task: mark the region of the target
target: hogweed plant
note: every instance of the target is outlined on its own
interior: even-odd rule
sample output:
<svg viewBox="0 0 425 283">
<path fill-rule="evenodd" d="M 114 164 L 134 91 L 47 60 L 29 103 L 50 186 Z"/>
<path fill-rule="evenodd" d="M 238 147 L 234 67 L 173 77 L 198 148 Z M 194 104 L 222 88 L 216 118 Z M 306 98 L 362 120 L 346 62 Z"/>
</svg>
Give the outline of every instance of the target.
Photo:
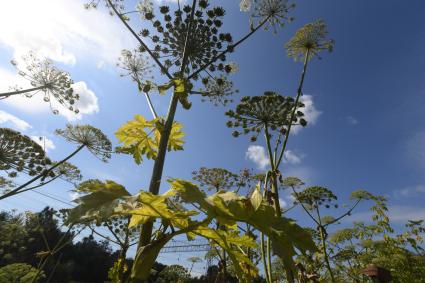
<svg viewBox="0 0 425 283">
<path fill-rule="evenodd" d="M 309 61 L 318 55 L 321 51 L 325 50 L 332 51 L 333 40 L 327 39 L 327 33 L 326 26 L 323 21 L 319 20 L 318 21 L 308 24 L 298 30 L 285 46 L 288 56 L 296 60 L 303 59 L 303 66 L 298 87 L 295 98 L 283 96 L 275 92 L 269 91 L 265 92 L 263 96 L 246 96 L 242 97 L 241 102 L 237 105 L 236 109 L 227 111 L 226 114 L 229 118 L 227 126 L 236 130 L 231 134 L 235 137 L 242 135 L 251 135 L 250 142 L 256 142 L 260 134 L 264 134 L 270 167 L 265 177 L 263 194 L 274 207 L 277 216 L 281 216 L 282 213 L 279 201 L 279 187 L 278 180 L 283 178 L 280 168 L 288 142 L 290 133 L 293 126 L 306 126 L 307 122 L 302 111 L 304 106 L 301 100 L 303 93 L 303 87 Z M 263 243 L 263 255 L 264 267 L 267 281 L 272 282 L 270 243 L 267 238 L 267 262 L 264 254 L 265 250 Z M 264 3 L 265 7 L 272 8 L 278 1 L 271 0 Z M 287 277 L 293 277 L 293 271 L 287 270 Z"/>
<path fill-rule="evenodd" d="M 0 99 L 5 99 L 12 96 L 22 94 L 29 98 L 41 93 L 45 102 L 49 104 L 54 114 L 58 114 L 59 110 L 52 104 L 53 99 L 55 101 L 69 110 L 77 114 L 79 113 L 79 109 L 76 108 L 75 104 L 80 98 L 79 94 L 74 92 L 73 86 L 73 81 L 69 73 L 61 70 L 54 66 L 52 61 L 48 59 L 40 59 L 33 51 L 22 57 L 22 63 L 25 67 L 21 67 L 16 60 L 12 60 L 11 63 L 18 71 L 19 75 L 30 83 L 31 88 L 13 87 L 12 91 L 4 93 L 0 93 Z"/>
<path fill-rule="evenodd" d="M 138 121 L 131 121 L 117 132 L 117 137 L 123 145 L 119 148 L 120 152 L 132 154 L 140 164 L 140 155 L 146 155 L 155 161 L 148 191 L 153 195 L 158 195 L 160 187 L 166 153 L 169 150 L 182 149 L 180 145 L 177 149 L 171 144 L 174 125 L 179 125 L 174 121 L 177 108 L 180 103 L 184 109 L 191 109 L 190 96 L 199 95 L 213 102 L 225 104 L 230 101 L 226 98 L 234 92 L 232 83 L 226 77 L 237 69 L 236 65 L 226 57 L 261 28 L 275 27 L 285 23 L 287 19 L 287 13 L 292 6 L 285 1 L 255 1 L 252 6 L 252 24 L 248 33 L 239 40 L 234 40 L 231 34 L 222 31 L 225 10 L 221 7 L 213 6 L 206 0 L 194 0 L 188 5 L 182 5 L 178 0 L 177 7 L 172 8 L 168 6 L 154 7 L 152 1 L 141 1 L 137 6 L 136 10 L 127 11 L 124 1 L 118 0 L 106 0 L 104 2 L 112 14 L 116 15 L 140 45 L 132 54 L 125 52 L 120 64 L 137 84 L 139 91 L 146 93 L 156 92 L 163 94 L 172 89 L 169 108 L 165 117 L 159 116 L 147 94 L 148 101 L 154 120 L 150 121 L 139 116 L 134 119 L 141 122 L 138 127 L 133 127 Z M 142 251 L 146 246 L 150 245 L 152 240 L 153 221 L 146 221 L 143 226 L 138 249 Z M 157 77 L 155 82 L 145 76 L 150 63 L 146 62 L 146 58 L 150 58 L 168 82 L 161 84 Z M 133 28 L 131 24 L 135 14 L 144 24 L 142 29 L 138 31 Z M 100 1 L 91 1 L 86 4 L 86 8 L 99 6 Z M 159 138 L 150 138 L 153 132 L 159 133 Z"/>
<path fill-rule="evenodd" d="M 378 200 L 379 198 L 363 190 L 354 191 L 349 198 L 355 202 L 347 211 L 336 217 L 323 215 L 322 209 L 338 208 L 337 197 L 332 191 L 324 187 L 316 186 L 308 187 L 300 191 L 296 190 L 304 185 L 302 181 L 294 177 L 289 177 L 282 181 L 283 186 L 291 189 L 297 204 L 299 204 L 316 226 L 319 242 L 320 240 L 321 251 L 331 282 L 337 282 L 332 269 L 327 245 L 328 237 L 328 227 L 333 224 L 337 223 L 344 218 L 351 215 L 352 211 L 358 206 L 361 201 L 370 200 Z"/>
</svg>

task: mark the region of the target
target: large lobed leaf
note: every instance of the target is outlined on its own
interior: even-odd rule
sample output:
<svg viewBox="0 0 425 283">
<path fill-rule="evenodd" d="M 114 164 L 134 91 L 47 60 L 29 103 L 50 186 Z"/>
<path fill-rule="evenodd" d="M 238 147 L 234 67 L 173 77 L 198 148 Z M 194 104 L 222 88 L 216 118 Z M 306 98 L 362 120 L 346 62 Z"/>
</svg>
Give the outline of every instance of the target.
<svg viewBox="0 0 425 283">
<path fill-rule="evenodd" d="M 75 202 L 79 205 L 69 211 L 67 223 L 72 223 L 81 222 L 85 220 L 99 220 L 109 218 L 114 212 L 114 210 L 122 197 L 131 197 L 130 193 L 121 185 L 109 180 L 103 182 L 99 180 L 90 180 L 80 184 L 76 191 L 76 192 L 86 194 L 76 199 Z"/>
<path fill-rule="evenodd" d="M 134 119 L 128 122 L 119 128 L 115 134 L 122 145 L 116 149 L 119 152 L 133 155 L 136 163 L 139 164 L 143 161 L 143 155 L 148 159 L 156 159 L 161 133 L 164 127 L 162 119 L 158 118 L 148 121 L 141 115 L 135 115 Z M 175 150 L 183 150 L 184 141 L 181 139 L 185 136 L 182 130 L 182 124 L 174 121 L 171 131 L 167 147 L 168 151 Z"/>
</svg>

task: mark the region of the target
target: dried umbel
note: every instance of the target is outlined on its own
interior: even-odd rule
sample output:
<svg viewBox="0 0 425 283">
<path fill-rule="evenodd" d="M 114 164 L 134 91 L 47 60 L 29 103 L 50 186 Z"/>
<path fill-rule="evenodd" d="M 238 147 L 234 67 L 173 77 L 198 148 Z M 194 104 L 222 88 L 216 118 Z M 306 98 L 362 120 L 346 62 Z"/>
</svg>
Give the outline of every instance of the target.
<svg viewBox="0 0 425 283">
<path fill-rule="evenodd" d="M 252 134 L 251 141 L 256 141 L 258 134 L 265 130 L 278 130 L 283 134 L 287 132 L 287 127 L 291 124 L 298 124 L 302 126 L 306 126 L 307 122 L 303 117 L 304 115 L 302 111 L 297 110 L 294 117 L 291 122 L 291 117 L 294 107 L 300 108 L 305 106 L 300 101 L 296 106 L 293 98 L 280 95 L 274 92 L 265 92 L 263 96 L 254 96 L 252 97 L 246 96 L 242 98 L 240 104 L 236 106 L 236 111 L 230 110 L 225 113 L 231 119 L 227 122 L 227 126 L 231 128 L 237 128 L 241 129 L 233 131 L 233 136 L 237 137 L 242 134 Z"/>
<path fill-rule="evenodd" d="M 159 7 L 160 15 L 155 15 L 152 9 L 144 12 L 143 16 L 146 20 L 150 21 L 152 25 L 152 29 L 142 29 L 139 34 L 146 39 L 150 39 L 152 48 L 151 54 L 160 60 L 168 71 L 176 76 L 180 76 L 180 71 L 184 54 L 187 53 L 187 67 L 183 70 L 184 74 L 188 75 L 203 66 L 208 64 L 217 59 L 217 61 L 209 65 L 205 73 L 221 72 L 226 73 L 231 72 L 231 68 L 225 64 L 226 59 L 225 55 L 217 57 L 219 53 L 232 47 L 232 36 L 228 33 L 222 33 L 219 31 L 222 25 L 222 19 L 225 13 L 224 9 L 220 7 L 209 7 L 208 0 L 200 0 L 195 10 L 193 20 L 191 23 L 191 6 L 187 5 L 171 13 L 169 6 L 163 6 Z M 145 47 L 140 47 L 140 52 L 146 52 Z M 186 42 L 189 26 L 191 29 Z M 192 78 L 196 80 L 200 76 L 196 75 Z"/>
<path fill-rule="evenodd" d="M 54 114 L 58 114 L 58 110 L 52 105 L 51 101 L 54 100 L 75 113 L 79 113 L 79 110 L 75 107 L 75 103 L 79 100 L 79 95 L 75 93 L 72 87 L 73 81 L 68 73 L 57 68 L 53 64 L 51 60 L 47 59 L 40 60 L 32 51 L 30 53 L 22 58 L 26 67 L 21 69 L 15 60 L 10 61 L 18 70 L 18 74 L 29 81 L 31 85 L 35 90 L 26 93 L 26 97 L 31 97 L 42 91 L 44 95 L 44 101 L 49 103 Z"/>
<path fill-rule="evenodd" d="M 202 81 L 205 87 L 200 90 L 202 97 L 202 101 L 208 100 L 217 106 L 220 105 L 226 105 L 233 100 L 229 98 L 235 93 L 240 92 L 233 87 L 233 82 L 229 81 L 225 76 L 217 78 L 203 78 Z"/>
<path fill-rule="evenodd" d="M 124 73 L 120 76 L 129 76 L 134 81 L 140 83 L 144 80 L 151 77 L 152 67 L 148 60 L 145 56 L 141 54 L 136 51 L 133 52 L 128 50 L 122 50 L 117 66 L 124 70 Z"/>
<path fill-rule="evenodd" d="M 48 165 L 52 163 L 45 155 L 45 153 L 41 146 L 34 142 L 30 137 L 23 135 L 16 131 L 6 128 L 0 128 L 0 170 L 5 170 L 10 177 L 16 177 L 18 172 L 23 172 L 33 176 L 42 173 L 45 169 L 47 164 Z"/>
<path fill-rule="evenodd" d="M 54 132 L 63 137 L 69 141 L 76 144 L 83 145 L 93 154 L 98 157 L 105 162 L 111 157 L 112 147 L 111 143 L 105 134 L 100 130 L 89 125 L 74 125 L 68 124 L 65 129 L 59 129 Z"/>
<path fill-rule="evenodd" d="M 288 3 L 288 0 L 255 0 L 249 1 L 245 0 L 242 7 L 246 10 L 250 10 L 252 5 L 253 7 L 252 17 L 260 22 L 261 22 L 266 20 L 268 25 L 264 26 L 267 28 L 271 26 L 276 32 L 277 27 L 283 27 L 285 23 L 292 20 L 292 18 L 288 16 L 289 11 L 294 8 L 294 4 Z"/>
<path fill-rule="evenodd" d="M 326 50 L 330 52 L 333 50 L 334 40 L 330 39 L 327 39 L 328 32 L 327 31 L 326 24 L 322 20 L 318 20 L 315 22 L 307 24 L 298 30 L 285 46 L 288 56 L 293 58 L 296 60 L 305 58 L 307 51 L 310 59 L 316 56 L 322 51 Z"/>
<path fill-rule="evenodd" d="M 207 190 L 212 190 L 216 191 L 223 190 L 230 190 L 234 188 L 239 184 L 239 176 L 225 169 L 219 168 L 210 168 L 202 167 L 197 171 L 192 172 L 192 178 L 199 183 L 200 187 Z"/>
</svg>

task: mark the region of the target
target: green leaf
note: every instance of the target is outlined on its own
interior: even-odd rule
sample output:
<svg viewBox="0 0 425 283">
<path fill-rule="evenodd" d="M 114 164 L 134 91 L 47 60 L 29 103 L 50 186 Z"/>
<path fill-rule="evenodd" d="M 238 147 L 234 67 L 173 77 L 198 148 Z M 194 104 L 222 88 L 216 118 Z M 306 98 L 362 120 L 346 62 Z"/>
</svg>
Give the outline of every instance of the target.
<svg viewBox="0 0 425 283">
<path fill-rule="evenodd" d="M 107 218 L 112 215 L 120 200 L 124 197 L 129 197 L 130 193 L 121 185 L 109 180 L 103 182 L 99 180 L 90 180 L 80 184 L 76 191 L 80 193 L 86 193 L 86 195 L 80 197 L 75 200 L 78 206 L 69 210 L 67 222 L 70 223 L 74 223 L 94 219 L 98 220 Z"/>
<path fill-rule="evenodd" d="M 139 165 L 143 160 L 143 156 L 149 159 L 156 159 L 161 135 L 164 127 L 163 121 L 159 118 L 148 121 L 142 115 L 135 115 L 134 120 L 129 121 L 118 129 L 115 134 L 121 144 L 121 146 L 117 148 L 117 152 L 133 155 L 135 162 Z M 167 151 L 176 150 L 183 150 L 184 141 L 181 139 L 185 136 L 181 130 L 183 126 L 179 122 L 174 122 L 172 126 L 168 143 Z"/>
</svg>

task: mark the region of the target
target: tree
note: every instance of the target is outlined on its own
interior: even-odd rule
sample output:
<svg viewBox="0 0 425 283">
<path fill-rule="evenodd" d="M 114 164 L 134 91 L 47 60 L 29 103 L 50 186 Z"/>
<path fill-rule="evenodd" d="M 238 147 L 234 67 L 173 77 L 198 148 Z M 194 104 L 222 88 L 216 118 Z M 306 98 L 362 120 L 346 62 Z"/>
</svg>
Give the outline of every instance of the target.
<svg viewBox="0 0 425 283">
<path fill-rule="evenodd" d="M 186 280 L 190 278 L 190 273 L 187 271 L 188 270 L 180 265 L 171 265 L 166 267 L 159 273 L 159 275 L 158 282 L 169 283 L 182 283 Z"/>
<path fill-rule="evenodd" d="M 38 275 L 38 279 L 34 279 L 37 273 L 37 269 L 27 264 L 21 263 L 16 263 L 8 265 L 0 268 L 0 283 L 19 283 L 34 282 L 38 282 L 44 278 L 45 278 L 45 274 Z"/>
</svg>

